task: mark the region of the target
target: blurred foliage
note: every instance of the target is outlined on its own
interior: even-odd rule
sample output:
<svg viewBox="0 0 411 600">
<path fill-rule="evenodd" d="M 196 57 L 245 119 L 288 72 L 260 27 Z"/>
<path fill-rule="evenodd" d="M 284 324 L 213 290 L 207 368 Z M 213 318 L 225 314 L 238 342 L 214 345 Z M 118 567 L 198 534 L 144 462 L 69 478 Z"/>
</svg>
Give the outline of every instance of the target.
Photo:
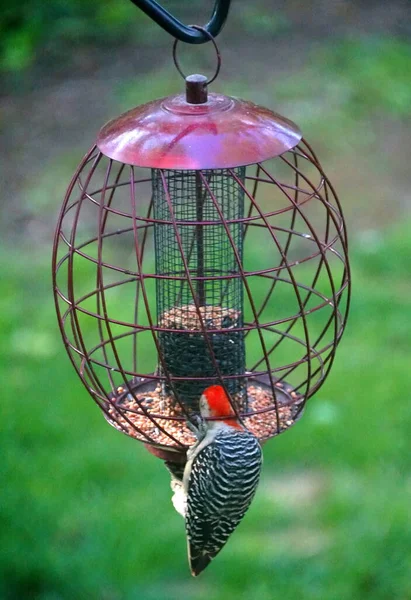
<svg viewBox="0 0 411 600">
<path fill-rule="evenodd" d="M 408 117 L 411 103 L 411 83 L 409 75 L 409 69 L 411 62 L 411 46 L 409 42 L 389 37 L 377 37 L 370 36 L 363 38 L 350 38 L 330 48 L 322 49 L 321 54 L 329 72 L 334 73 L 339 80 L 341 97 L 345 110 L 354 116 L 360 117 L 366 115 L 370 112 L 384 112 L 396 117 Z"/>
<path fill-rule="evenodd" d="M 269 11 L 266 6 L 253 3 L 246 4 L 238 16 L 239 24 L 244 31 L 248 34 L 263 37 L 280 35 L 290 30 L 291 24 L 288 18 L 281 10 Z"/>
<path fill-rule="evenodd" d="M 272 92 L 277 102 L 292 102 L 296 113 L 301 114 L 305 121 L 311 122 L 316 130 L 323 122 L 327 128 L 334 125 L 346 130 L 348 135 L 358 136 L 357 122 L 361 125 L 361 120 L 379 116 L 403 119 L 408 117 L 411 103 L 411 79 L 409 75 L 409 67 L 411 63 L 411 43 L 394 38 L 382 36 L 366 36 L 359 38 L 347 38 L 332 44 L 326 44 L 313 51 L 307 65 L 299 72 L 272 83 Z M 369 143 L 372 132 L 367 133 L 365 143 Z M 324 118 L 326 112 L 328 119 Z"/>
<path fill-rule="evenodd" d="M 101 44 L 105 42 L 121 42 L 125 36 L 135 35 L 137 30 L 142 29 L 140 20 L 145 17 L 131 2 L 123 0 L 53 0 L 53 2 L 45 2 L 41 0 L 23 0 L 17 3 L 12 3 L 0 0 L 0 65 L 4 70 L 17 71 L 27 68 L 38 56 L 38 51 L 53 58 L 63 58 L 68 49 L 72 51 L 85 44 Z"/>
</svg>

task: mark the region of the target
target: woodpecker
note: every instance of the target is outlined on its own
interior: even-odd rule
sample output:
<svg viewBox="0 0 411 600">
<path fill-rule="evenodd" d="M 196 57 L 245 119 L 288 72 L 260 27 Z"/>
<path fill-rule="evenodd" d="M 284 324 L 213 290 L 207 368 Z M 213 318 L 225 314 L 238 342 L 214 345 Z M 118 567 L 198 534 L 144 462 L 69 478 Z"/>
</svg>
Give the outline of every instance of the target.
<svg viewBox="0 0 411 600">
<path fill-rule="evenodd" d="M 240 424 L 232 408 L 227 395 L 222 386 L 214 385 L 205 390 L 200 399 L 200 412 L 202 420 L 197 432 L 198 440 L 188 451 L 186 464 L 183 477 L 183 488 L 185 499 L 184 513 L 188 547 L 188 557 L 192 574 L 196 576 L 203 571 L 223 547 L 231 534 L 240 522 L 250 505 L 257 488 L 262 464 L 262 451 L 257 438 Z M 219 416 L 219 420 L 204 420 Z"/>
</svg>

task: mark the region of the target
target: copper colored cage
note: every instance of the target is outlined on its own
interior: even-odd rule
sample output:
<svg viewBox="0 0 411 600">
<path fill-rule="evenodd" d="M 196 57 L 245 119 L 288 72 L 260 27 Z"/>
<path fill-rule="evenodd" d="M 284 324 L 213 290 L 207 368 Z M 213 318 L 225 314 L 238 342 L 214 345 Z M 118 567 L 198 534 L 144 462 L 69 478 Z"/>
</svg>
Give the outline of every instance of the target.
<svg viewBox="0 0 411 600">
<path fill-rule="evenodd" d="M 157 456 L 177 462 L 184 461 L 185 451 L 196 439 L 187 424 L 198 411 L 198 398 L 207 386 L 217 383 L 227 389 L 233 408 L 243 424 L 264 441 L 286 430 L 298 419 L 308 398 L 320 388 L 329 373 L 345 325 L 349 302 L 349 274 L 346 232 L 340 203 L 316 156 L 295 125 L 267 109 L 218 94 L 207 94 L 203 79 L 193 77 L 189 94 L 175 96 L 142 105 L 106 125 L 78 168 L 70 184 L 58 219 L 53 258 L 54 293 L 59 323 L 65 346 L 79 377 L 112 426 L 143 443 Z"/>
</svg>

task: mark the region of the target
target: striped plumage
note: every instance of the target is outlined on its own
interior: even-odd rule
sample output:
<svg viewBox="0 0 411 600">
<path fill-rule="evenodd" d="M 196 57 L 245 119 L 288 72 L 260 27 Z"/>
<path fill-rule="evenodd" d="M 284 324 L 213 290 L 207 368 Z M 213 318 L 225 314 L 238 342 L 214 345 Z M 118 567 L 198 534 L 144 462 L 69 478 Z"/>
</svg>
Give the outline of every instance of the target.
<svg viewBox="0 0 411 600">
<path fill-rule="evenodd" d="M 262 450 L 256 437 L 244 428 L 235 420 L 228 419 L 224 421 L 209 421 L 204 437 L 191 449 L 184 477 L 187 494 L 186 519 L 186 528 L 189 558 L 192 574 L 196 576 L 204 569 L 223 547 L 251 504 L 258 484 L 262 462 Z"/>
<path fill-rule="evenodd" d="M 177 463 L 170 461 L 165 461 L 164 463 L 171 476 L 176 480 L 182 483 L 185 467 L 185 463 Z"/>
</svg>

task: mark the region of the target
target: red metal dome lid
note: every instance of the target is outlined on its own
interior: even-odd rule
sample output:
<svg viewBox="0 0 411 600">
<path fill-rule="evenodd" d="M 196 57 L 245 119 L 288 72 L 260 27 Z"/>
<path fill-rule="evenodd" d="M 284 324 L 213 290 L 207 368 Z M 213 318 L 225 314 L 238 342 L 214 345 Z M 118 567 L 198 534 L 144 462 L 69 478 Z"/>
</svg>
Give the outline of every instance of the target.
<svg viewBox="0 0 411 600">
<path fill-rule="evenodd" d="M 210 92 L 207 102 L 200 104 L 188 103 L 184 94 L 159 99 L 135 108 L 108 123 L 101 129 L 97 141 L 97 146 L 104 155 L 121 162 L 141 167 L 172 169 L 219 169 L 246 165 L 264 161 L 282 154 L 296 146 L 302 137 L 300 130 L 294 123 L 270 110 L 249 102 Z"/>
</svg>

